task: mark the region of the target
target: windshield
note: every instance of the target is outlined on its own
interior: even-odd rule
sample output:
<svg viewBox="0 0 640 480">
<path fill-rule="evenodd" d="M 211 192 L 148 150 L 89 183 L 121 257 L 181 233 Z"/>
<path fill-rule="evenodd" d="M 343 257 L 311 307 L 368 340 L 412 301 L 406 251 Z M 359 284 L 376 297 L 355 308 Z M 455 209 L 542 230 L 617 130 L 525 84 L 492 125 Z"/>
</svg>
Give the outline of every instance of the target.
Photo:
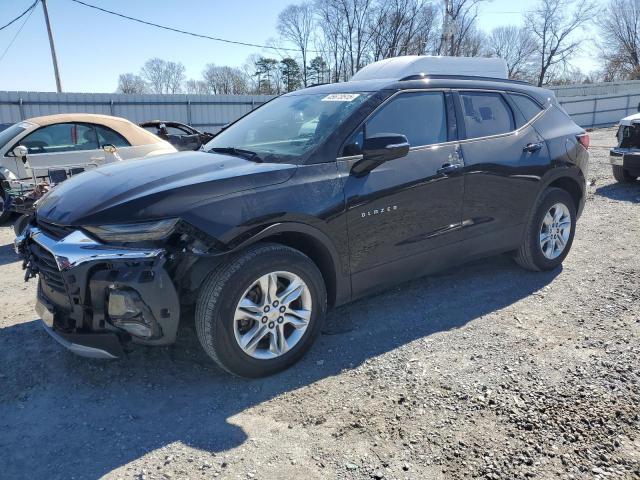
<svg viewBox="0 0 640 480">
<path fill-rule="evenodd" d="M 279 97 L 251 113 L 220 133 L 204 146 L 205 151 L 221 151 L 225 149 L 244 150 L 254 153 L 263 161 L 292 161 L 292 157 L 298 157 L 310 152 L 323 141 L 351 115 L 370 95 L 370 93 L 354 93 L 328 94 L 304 94 Z M 224 153 L 234 153 L 231 150 Z"/>
<path fill-rule="evenodd" d="M 11 126 L 4 130 L 0 131 L 0 148 L 3 148 L 6 144 L 12 140 L 17 136 L 26 130 L 26 126 L 22 123 L 18 123 Z"/>
</svg>

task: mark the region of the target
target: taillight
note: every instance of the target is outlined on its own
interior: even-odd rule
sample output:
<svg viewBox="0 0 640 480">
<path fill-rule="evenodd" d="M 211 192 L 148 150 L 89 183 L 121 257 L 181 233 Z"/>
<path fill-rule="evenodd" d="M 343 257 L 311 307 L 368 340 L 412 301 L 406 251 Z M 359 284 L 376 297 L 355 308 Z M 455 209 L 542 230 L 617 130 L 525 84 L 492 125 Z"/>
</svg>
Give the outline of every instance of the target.
<svg viewBox="0 0 640 480">
<path fill-rule="evenodd" d="M 584 133 L 585 134 L 577 135 L 576 137 L 580 144 L 587 150 L 589 149 L 590 143 L 590 138 L 588 134 Z"/>
</svg>

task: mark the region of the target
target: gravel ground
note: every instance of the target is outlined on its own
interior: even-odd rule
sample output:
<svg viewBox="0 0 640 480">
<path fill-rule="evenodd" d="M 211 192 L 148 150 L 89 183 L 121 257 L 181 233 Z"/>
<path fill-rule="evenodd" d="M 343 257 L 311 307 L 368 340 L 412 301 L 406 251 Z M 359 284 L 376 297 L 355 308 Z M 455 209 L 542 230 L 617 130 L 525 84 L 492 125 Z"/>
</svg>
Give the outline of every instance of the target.
<svg viewBox="0 0 640 480">
<path fill-rule="evenodd" d="M 176 345 L 169 348 L 141 349 L 122 360 L 107 362 L 78 358 L 58 347 L 42 329 L 33 310 L 35 282 L 23 283 L 21 269 L 10 247 L 13 237 L 10 227 L 0 227 L 0 478 L 255 478 L 435 479 L 446 478 L 640 478 L 640 256 L 640 183 L 628 187 L 614 184 L 607 161 L 614 130 L 593 131 L 589 197 L 572 250 L 563 268 L 546 274 L 521 271 L 505 256 L 485 260 L 420 280 L 332 311 L 323 335 L 299 365 L 279 375 L 258 381 L 241 380 L 222 373 L 201 352 L 192 328 L 184 328 Z"/>
</svg>

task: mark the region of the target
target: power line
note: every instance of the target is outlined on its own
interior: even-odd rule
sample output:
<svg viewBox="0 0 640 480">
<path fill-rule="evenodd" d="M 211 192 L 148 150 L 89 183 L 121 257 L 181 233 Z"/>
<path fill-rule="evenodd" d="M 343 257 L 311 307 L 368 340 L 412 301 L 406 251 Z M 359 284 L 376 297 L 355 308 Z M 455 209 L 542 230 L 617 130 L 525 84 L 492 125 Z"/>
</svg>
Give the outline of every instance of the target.
<svg viewBox="0 0 640 480">
<path fill-rule="evenodd" d="M 35 9 L 38 0 L 30 7 L 28 11 L 28 15 L 18 29 L 9 43 L 6 48 L 0 56 L 0 63 L 2 61 L 11 47 L 15 41 L 32 14 Z"/>
<path fill-rule="evenodd" d="M 90 4 L 80 0 L 70 0 L 76 3 L 113 15 L 133 21 L 158 28 L 195 37 L 202 38 L 225 43 L 268 49 L 290 51 L 298 51 L 298 49 L 263 45 L 226 39 L 191 32 L 159 24 L 136 18 L 120 13 L 102 8 L 98 6 Z M 317 52 L 314 50 L 308 50 L 310 51 Z"/>
<path fill-rule="evenodd" d="M 6 28 L 11 25 L 17 21 L 29 12 L 32 11 L 40 0 L 35 0 L 31 6 L 30 6 L 23 12 L 18 16 L 0 28 L 0 31 Z"/>
</svg>

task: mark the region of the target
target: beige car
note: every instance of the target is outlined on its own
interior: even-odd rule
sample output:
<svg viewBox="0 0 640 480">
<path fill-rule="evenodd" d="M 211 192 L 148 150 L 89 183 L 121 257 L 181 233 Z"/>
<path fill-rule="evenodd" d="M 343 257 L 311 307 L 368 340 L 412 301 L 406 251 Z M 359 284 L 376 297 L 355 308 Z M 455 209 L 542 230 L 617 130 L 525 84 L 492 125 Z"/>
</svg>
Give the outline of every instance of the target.
<svg viewBox="0 0 640 480">
<path fill-rule="evenodd" d="M 19 122 L 0 132 L 0 186 L 0 219 L 9 213 L 4 211 L 7 190 L 18 184 L 33 184 L 34 178 L 47 178 L 51 170 L 76 172 L 83 169 L 93 168 L 110 162 L 176 152 L 172 145 L 146 130 L 123 118 L 96 114 L 59 114 L 32 118 Z"/>
</svg>

